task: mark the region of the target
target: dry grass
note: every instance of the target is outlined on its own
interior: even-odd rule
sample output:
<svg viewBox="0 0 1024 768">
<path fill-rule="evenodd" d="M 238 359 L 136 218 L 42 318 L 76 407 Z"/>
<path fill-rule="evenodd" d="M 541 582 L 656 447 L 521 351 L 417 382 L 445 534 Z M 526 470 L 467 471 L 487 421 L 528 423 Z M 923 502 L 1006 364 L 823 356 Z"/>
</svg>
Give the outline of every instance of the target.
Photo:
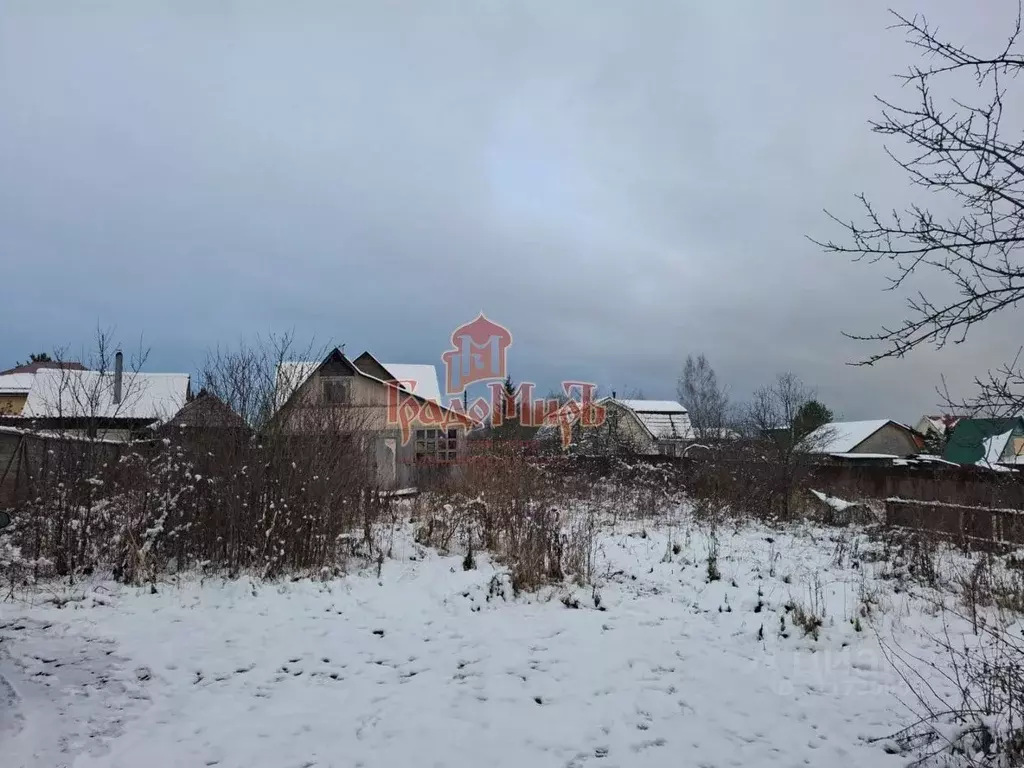
<svg viewBox="0 0 1024 768">
<path fill-rule="evenodd" d="M 421 509 L 417 537 L 423 543 L 449 551 L 457 548 L 467 552 L 466 565 L 470 565 L 474 551 L 487 550 L 509 566 L 514 590 L 528 590 L 549 582 L 570 578 L 583 582 L 591 580 L 599 514 L 587 503 L 594 491 L 590 484 L 568 481 L 563 471 L 533 457 L 514 444 L 498 445 L 463 468 L 458 480 L 426 498 Z"/>
</svg>

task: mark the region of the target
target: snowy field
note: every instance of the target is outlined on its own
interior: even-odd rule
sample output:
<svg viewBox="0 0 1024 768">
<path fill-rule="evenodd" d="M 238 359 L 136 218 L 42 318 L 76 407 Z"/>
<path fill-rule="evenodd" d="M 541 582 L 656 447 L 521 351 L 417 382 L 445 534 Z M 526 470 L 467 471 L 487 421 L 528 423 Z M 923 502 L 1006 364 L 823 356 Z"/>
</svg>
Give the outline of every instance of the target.
<svg viewBox="0 0 1024 768">
<path fill-rule="evenodd" d="M 365 571 L 323 582 L 305 580 L 269 584 L 190 576 L 157 585 L 157 593 L 103 582 L 0 602 L 0 762 L 3 766 L 236 767 L 388 766 L 558 767 L 653 766 L 893 766 L 907 763 L 875 741 L 907 723 L 906 686 L 883 656 L 880 639 L 944 664 L 925 634 L 942 632 L 938 613 L 879 572 L 892 566 L 863 557 L 864 536 L 836 529 L 792 528 L 783 533 L 755 526 L 719 531 L 718 580 L 708 582 L 708 532 L 690 522 L 670 529 L 621 523 L 601 535 L 596 546 L 597 587 L 551 588 L 515 598 L 500 567 L 478 555 L 476 570 L 463 571 L 461 555 L 442 556 L 416 544 L 402 531 L 391 560 Z M 825 614 L 817 639 L 792 624 L 795 606 Z"/>
</svg>

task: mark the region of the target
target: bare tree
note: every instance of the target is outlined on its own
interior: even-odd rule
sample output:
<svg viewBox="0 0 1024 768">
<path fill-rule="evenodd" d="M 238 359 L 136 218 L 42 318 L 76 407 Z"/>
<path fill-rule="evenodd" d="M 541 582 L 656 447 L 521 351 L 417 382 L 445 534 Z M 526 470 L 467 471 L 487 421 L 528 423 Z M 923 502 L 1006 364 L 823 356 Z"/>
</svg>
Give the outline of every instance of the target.
<svg viewBox="0 0 1024 768">
<path fill-rule="evenodd" d="M 864 219 L 847 223 L 832 216 L 845 230 L 843 241 L 818 242 L 828 251 L 890 266 L 890 291 L 909 290 L 914 277 L 925 278 L 933 287 L 926 292 L 918 287 L 908 300 L 908 315 L 899 326 L 853 337 L 880 343 L 881 347 L 861 363 L 901 357 L 914 348 L 964 342 L 973 327 L 1006 310 L 1012 311 L 1024 297 L 1024 148 L 1015 78 L 1024 68 L 1024 51 L 1021 44 L 1021 5 L 1003 43 L 991 52 L 974 53 L 944 37 L 923 17 L 896 16 L 896 26 L 926 61 L 901 76 L 914 96 L 902 104 L 880 98 L 881 117 L 871 124 L 876 133 L 895 139 L 903 146 L 886 150 L 914 185 L 930 194 L 931 207 L 912 202 L 903 212 L 882 213 L 861 194 Z M 1006 686 L 1004 680 L 1020 680 L 1020 634 L 994 623 L 990 633 L 978 646 L 980 653 L 964 652 L 948 643 L 963 701 L 932 709 L 922 691 L 935 692 L 927 677 L 906 678 L 926 711 L 905 731 L 923 763 L 932 758 L 947 765 L 952 755 L 965 756 L 964 764 L 1019 765 L 1024 754 L 1024 730 L 1021 726 L 1019 685 Z M 1002 415 L 1019 414 L 1024 406 L 1024 363 L 1020 349 L 1001 366 L 976 379 L 977 394 L 966 402 L 955 402 L 943 382 L 940 393 L 955 410 Z M 974 743 L 936 743 L 935 734 L 959 732 Z M 889 658 L 898 671 L 903 660 Z M 935 725 L 955 722 L 957 729 Z"/>
<path fill-rule="evenodd" d="M 93 348 L 80 356 L 87 371 L 67 364 L 66 348 L 54 349 L 53 360 L 58 367 L 37 374 L 38 396 L 45 415 L 41 422 L 44 426 L 51 420 L 59 432 L 94 439 L 105 439 L 115 434 L 117 420 L 130 412 L 145 394 L 146 383 L 139 374 L 150 353 L 140 340 L 138 348 L 129 355 L 127 370 L 123 365 L 123 354 L 121 345 L 113 340 L 113 330 L 96 327 Z M 130 434 L 116 436 L 120 439 L 129 439 L 134 436 Z"/>
<path fill-rule="evenodd" d="M 744 422 L 748 436 L 758 448 L 761 460 L 770 466 L 770 504 L 784 519 L 791 516 L 794 493 L 815 463 L 819 454 L 826 449 L 835 436 L 834 431 L 825 425 L 808 434 L 801 431 L 800 417 L 809 402 L 813 400 L 814 392 L 792 373 L 779 374 L 773 384 L 759 388 L 746 408 Z"/>
<path fill-rule="evenodd" d="M 915 96 L 901 105 L 878 97 L 882 116 L 871 124 L 874 131 L 902 142 L 904 151 L 886 149 L 915 185 L 933 194 L 938 205 L 952 204 L 959 212 L 949 217 L 916 203 L 884 215 L 861 194 L 864 219 L 848 223 L 829 213 L 847 232 L 843 242 L 813 240 L 827 251 L 891 266 L 889 290 L 905 290 L 915 275 L 937 279 L 944 287 L 935 295 L 916 290 L 908 300 L 909 317 L 898 326 L 863 335 L 849 334 L 854 338 L 880 343 L 881 349 L 864 359 L 862 365 L 902 355 L 919 346 L 964 342 L 971 328 L 1024 299 L 1024 264 L 1020 249 L 1024 239 L 1024 142 L 1016 116 L 1007 117 L 1007 108 L 1016 101 L 1010 87 L 1024 66 L 1024 52 L 1021 48 L 1021 8 L 1010 27 L 1006 43 L 993 52 L 975 54 L 941 36 L 921 15 L 908 18 L 895 13 L 895 26 L 929 63 L 912 67 L 901 78 Z M 1019 412 L 1024 404 L 1024 373 L 1019 352 L 1009 364 L 978 379 L 979 393 L 974 405 L 995 405 L 1005 413 Z"/>
<path fill-rule="evenodd" d="M 254 430 L 261 431 L 270 425 L 272 417 L 312 371 L 318 361 L 323 360 L 330 348 L 316 345 L 312 340 L 306 345 L 299 345 L 291 332 L 258 337 L 251 343 L 239 342 L 235 348 L 218 346 L 209 352 L 199 376 L 201 388 L 214 395 L 226 404 Z"/>
<path fill-rule="evenodd" d="M 692 354 L 687 356 L 682 373 L 677 383 L 677 394 L 680 402 L 687 408 L 695 437 L 703 441 L 720 439 L 728 427 L 729 417 L 729 399 L 725 388 L 719 384 L 716 373 L 703 353 L 694 358 Z"/>
</svg>

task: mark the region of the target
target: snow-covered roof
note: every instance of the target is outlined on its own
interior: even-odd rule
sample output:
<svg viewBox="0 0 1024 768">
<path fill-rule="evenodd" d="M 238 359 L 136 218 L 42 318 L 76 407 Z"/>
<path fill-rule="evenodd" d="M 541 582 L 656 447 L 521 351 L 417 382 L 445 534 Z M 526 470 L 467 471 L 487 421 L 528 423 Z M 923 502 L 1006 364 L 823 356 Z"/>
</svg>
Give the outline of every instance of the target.
<svg viewBox="0 0 1024 768">
<path fill-rule="evenodd" d="M 1009 431 L 986 438 L 983 442 L 983 447 L 984 455 L 976 464 L 989 467 L 1000 462 L 1010 439 L 1013 433 L 1013 429 Z"/>
<path fill-rule="evenodd" d="M 696 439 L 713 440 L 738 440 L 742 435 L 737 431 L 728 427 L 705 427 L 700 429 L 693 428 L 694 435 Z"/>
<path fill-rule="evenodd" d="M 641 423 L 655 439 L 692 439 L 693 431 L 687 409 L 676 401 L 641 400 L 632 399 L 622 400 L 616 398 L 609 400 L 633 412 Z"/>
<path fill-rule="evenodd" d="M 435 366 L 427 364 L 410 364 L 382 363 L 383 367 L 401 384 L 403 388 L 427 400 L 441 403 L 441 394 L 438 377 Z"/>
<path fill-rule="evenodd" d="M 651 435 L 654 439 L 694 439 L 694 434 L 687 409 L 676 401 L 624 399 L 606 397 L 597 401 L 596 405 L 606 405 L 613 403 L 632 412 L 640 423 Z M 560 422 L 556 419 L 552 419 L 537 432 L 539 436 L 551 435 L 559 428 Z M 569 419 L 569 424 L 575 424 L 579 417 L 577 413 Z"/>
<path fill-rule="evenodd" d="M 58 430 L 42 430 L 4 425 L 0 427 L 0 434 L 17 435 L 39 438 L 58 439 L 62 441 L 75 441 L 116 445 L 123 445 L 125 440 L 103 436 L 90 437 Z M 138 443 L 147 441 L 134 441 Z"/>
<path fill-rule="evenodd" d="M 32 418 L 115 418 L 163 421 L 176 414 L 187 401 L 190 375 L 182 373 L 149 373 L 125 371 L 122 378 L 122 395 L 120 403 L 114 403 L 114 374 L 110 372 L 44 369 L 37 372 L 21 415 Z"/>
<path fill-rule="evenodd" d="M 381 364 L 405 389 L 425 399 L 440 403 L 442 398 L 435 366 L 423 364 Z M 276 391 L 278 407 L 282 406 L 307 379 L 314 373 L 321 363 L 308 361 L 284 361 L 277 366 L 276 375 Z M 360 375 L 375 381 L 381 380 L 353 366 Z"/>
<path fill-rule="evenodd" d="M 687 409 L 679 403 L 675 401 L 650 400 L 632 399 L 622 399 L 614 398 L 613 401 L 636 412 L 659 413 L 687 413 Z"/>
<path fill-rule="evenodd" d="M 691 423 L 687 413 L 649 412 L 636 412 L 637 417 L 656 439 L 689 439 L 693 436 Z"/>
<path fill-rule="evenodd" d="M 854 421 L 848 422 L 831 422 L 821 426 L 806 436 L 804 440 L 810 453 L 827 453 L 832 454 L 853 452 L 856 447 L 892 420 L 883 419 L 877 420 Z"/>
<path fill-rule="evenodd" d="M 947 465 L 952 466 L 959 466 L 954 462 L 949 461 L 940 456 L 931 454 L 919 454 L 910 459 L 902 459 L 898 460 L 898 463 L 902 463 L 908 461 L 916 463 L 930 463 Z"/>
<path fill-rule="evenodd" d="M 900 457 L 894 454 L 876 453 L 838 452 L 840 453 L 830 453 L 829 455 L 836 458 L 856 460 L 870 460 L 874 459 L 889 460 L 894 460 Z"/>
<path fill-rule="evenodd" d="M 36 374 L 34 373 L 11 373 L 9 374 L 0 375 L 0 394 L 27 394 L 31 388 Z"/>
<path fill-rule="evenodd" d="M 447 412 L 456 413 L 442 403 L 436 370 L 433 365 L 419 364 L 380 364 L 406 389 L 417 399 L 428 400 L 439 403 Z M 323 361 L 286 361 L 278 364 L 275 374 L 275 383 L 276 409 L 281 409 L 307 379 L 320 367 Z M 385 381 L 362 370 L 357 366 L 350 363 L 354 374 L 386 386 L 396 386 L 389 381 Z M 471 422 L 470 417 L 460 413 L 459 417 Z M 416 382 L 414 386 L 402 382 Z"/>
</svg>

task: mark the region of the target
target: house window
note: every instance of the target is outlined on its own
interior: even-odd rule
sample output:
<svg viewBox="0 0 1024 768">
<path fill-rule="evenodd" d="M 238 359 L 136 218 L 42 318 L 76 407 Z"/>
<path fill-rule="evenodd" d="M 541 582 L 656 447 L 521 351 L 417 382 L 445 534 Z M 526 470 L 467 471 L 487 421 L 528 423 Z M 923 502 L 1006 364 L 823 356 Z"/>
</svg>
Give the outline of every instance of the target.
<svg viewBox="0 0 1024 768">
<path fill-rule="evenodd" d="M 323 400 L 324 404 L 335 405 L 347 405 L 350 401 L 350 379 L 347 377 L 323 377 L 321 381 Z"/>
<path fill-rule="evenodd" d="M 441 462 L 454 461 L 457 456 L 457 429 L 422 429 L 415 432 L 415 458 L 417 462 Z"/>
</svg>

